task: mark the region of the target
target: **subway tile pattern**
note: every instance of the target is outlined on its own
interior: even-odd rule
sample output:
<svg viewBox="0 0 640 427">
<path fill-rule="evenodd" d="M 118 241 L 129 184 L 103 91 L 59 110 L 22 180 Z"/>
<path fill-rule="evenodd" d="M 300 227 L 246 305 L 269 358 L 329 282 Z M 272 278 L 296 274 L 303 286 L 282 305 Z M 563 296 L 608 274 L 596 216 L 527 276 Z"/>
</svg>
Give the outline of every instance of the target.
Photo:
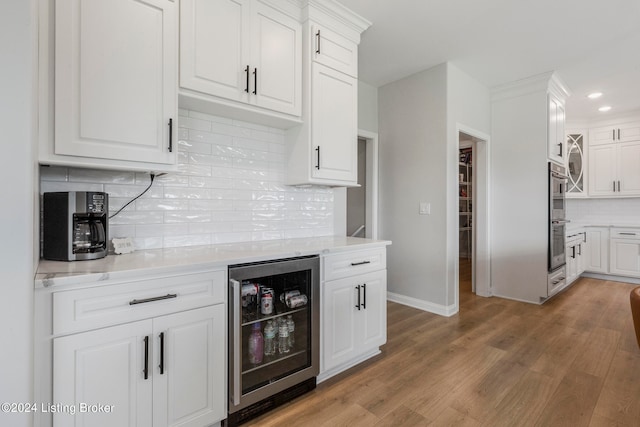
<svg viewBox="0 0 640 427">
<path fill-rule="evenodd" d="M 567 199 L 567 218 L 576 222 L 580 222 L 591 223 L 595 225 L 602 224 L 633 224 L 640 225 L 640 198 L 603 198 L 601 199 Z"/>
<path fill-rule="evenodd" d="M 318 187 L 301 188 L 284 185 L 285 165 L 284 134 L 282 130 L 187 110 L 179 110 L 178 172 L 156 177 L 150 190 L 110 220 L 110 237 L 133 237 L 137 249 L 146 249 L 333 235 L 334 196 L 332 188 Z M 54 191 L 104 191 L 109 193 L 111 215 L 145 189 L 150 181 L 149 175 L 144 173 L 60 167 L 40 167 L 40 193 Z"/>
</svg>

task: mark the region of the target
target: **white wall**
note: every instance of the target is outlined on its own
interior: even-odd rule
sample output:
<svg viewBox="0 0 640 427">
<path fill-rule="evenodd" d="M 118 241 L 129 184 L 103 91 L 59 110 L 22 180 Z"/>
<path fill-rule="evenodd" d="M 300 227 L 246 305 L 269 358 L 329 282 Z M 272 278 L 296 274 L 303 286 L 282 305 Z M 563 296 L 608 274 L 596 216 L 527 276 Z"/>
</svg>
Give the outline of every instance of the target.
<svg viewBox="0 0 640 427">
<path fill-rule="evenodd" d="M 364 82 L 360 81 L 358 83 L 358 128 L 364 130 L 375 133 L 378 133 L 378 89 Z"/>
<path fill-rule="evenodd" d="M 0 353 L 0 402 L 32 402 L 33 282 L 35 262 L 34 243 L 34 217 L 36 174 L 34 147 L 34 81 L 35 29 L 32 17 L 32 2 L 23 0 L 8 0 L 3 3 L 0 19 L 0 56 L 2 63 L 0 70 L 0 116 L 4 151 L 0 167 L 0 180 L 4 183 L 1 195 L 5 206 L 0 212 L 0 234 L 3 238 L 0 254 L 1 271 L 0 292 L 0 320 L 3 344 Z M 28 426 L 32 424 L 31 414 L 14 414 L 0 411 L 0 426 Z"/>
<path fill-rule="evenodd" d="M 458 284 L 457 270 L 459 249 L 458 187 L 458 170 L 459 155 L 457 142 L 459 137 L 458 132 L 459 127 L 489 136 L 491 129 L 491 97 L 490 90 L 485 86 L 459 69 L 454 65 L 448 62 L 447 89 L 447 132 L 448 136 L 447 155 L 447 165 L 449 169 L 447 173 L 447 194 L 455 196 L 449 198 L 447 207 L 449 212 L 447 230 L 447 307 L 456 304 L 455 297 Z M 484 146 L 476 147 L 474 163 L 477 181 L 476 190 L 474 197 L 474 208 L 476 212 L 476 234 L 482 238 L 485 244 L 487 240 L 485 221 L 480 221 L 486 217 L 478 213 L 479 207 L 486 213 L 487 190 L 488 182 L 483 181 L 487 174 L 486 156 L 481 156 L 489 148 L 485 145 L 491 143 L 487 141 Z M 480 273 L 488 281 L 488 268 L 489 252 L 484 248 L 478 248 L 476 255 L 476 273 Z"/>
<path fill-rule="evenodd" d="M 388 286 L 391 299 L 441 314 L 450 315 L 457 311 L 455 297 L 458 284 L 456 271 L 458 255 L 458 190 L 457 186 L 458 142 L 457 128 L 460 124 L 488 135 L 490 130 L 490 92 L 487 88 L 451 64 L 446 63 L 379 88 L 380 178 L 380 237 L 394 241 L 388 249 Z M 431 215 L 419 215 L 419 202 L 431 203 Z"/>
<path fill-rule="evenodd" d="M 447 264 L 446 260 L 447 188 L 445 184 L 447 173 L 446 161 L 447 155 L 447 65 L 443 64 L 379 88 L 380 206 L 380 238 L 393 240 L 393 244 L 388 248 L 388 292 L 404 297 L 425 308 L 432 304 L 435 311 L 446 305 Z M 420 201 L 431 203 L 431 215 L 418 215 Z"/>
</svg>

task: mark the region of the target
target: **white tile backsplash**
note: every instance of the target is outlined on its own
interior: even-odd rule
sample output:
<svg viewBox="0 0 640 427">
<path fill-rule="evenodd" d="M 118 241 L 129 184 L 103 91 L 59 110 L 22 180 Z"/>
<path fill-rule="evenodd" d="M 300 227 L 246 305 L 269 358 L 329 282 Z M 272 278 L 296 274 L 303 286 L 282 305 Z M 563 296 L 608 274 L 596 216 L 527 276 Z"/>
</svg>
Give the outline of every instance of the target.
<svg viewBox="0 0 640 427">
<path fill-rule="evenodd" d="M 321 187 L 299 188 L 285 185 L 285 148 L 284 131 L 260 125 L 181 109 L 179 120 L 179 161 L 178 172 L 156 177 L 150 190 L 110 220 L 110 237 L 133 237 L 137 249 L 149 249 L 236 242 L 333 235 L 334 194 L 331 188 Z M 41 192 L 56 191 L 107 191 L 110 196 L 110 214 L 114 213 L 146 188 L 150 180 L 150 175 L 143 173 L 60 167 L 41 167 Z"/>
<path fill-rule="evenodd" d="M 602 224 L 640 224 L 640 198 L 613 198 L 609 199 L 567 199 L 567 218 L 573 221 L 578 222 L 590 223 L 595 225 Z"/>
</svg>

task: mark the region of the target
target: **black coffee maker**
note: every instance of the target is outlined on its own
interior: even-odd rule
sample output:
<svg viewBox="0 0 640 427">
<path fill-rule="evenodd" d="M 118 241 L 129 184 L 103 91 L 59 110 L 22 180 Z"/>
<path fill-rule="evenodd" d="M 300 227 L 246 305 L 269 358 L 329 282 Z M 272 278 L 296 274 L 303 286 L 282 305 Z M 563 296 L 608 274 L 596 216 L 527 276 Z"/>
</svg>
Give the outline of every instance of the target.
<svg viewBox="0 0 640 427">
<path fill-rule="evenodd" d="M 103 192 L 51 192 L 43 194 L 43 258 L 51 260 L 73 261 L 98 259 L 107 256 L 108 226 L 108 194 Z"/>
</svg>

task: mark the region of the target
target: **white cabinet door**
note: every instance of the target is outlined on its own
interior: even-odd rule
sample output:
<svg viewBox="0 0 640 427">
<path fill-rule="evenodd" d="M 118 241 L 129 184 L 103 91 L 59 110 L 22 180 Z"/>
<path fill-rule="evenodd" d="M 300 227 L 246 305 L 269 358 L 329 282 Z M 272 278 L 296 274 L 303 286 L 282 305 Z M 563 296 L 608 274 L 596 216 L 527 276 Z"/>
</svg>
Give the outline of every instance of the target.
<svg viewBox="0 0 640 427">
<path fill-rule="evenodd" d="M 357 310 L 356 305 L 358 289 L 353 278 L 348 278 L 325 282 L 323 287 L 322 312 L 323 370 L 327 370 L 351 360 L 357 354 L 356 323 Z"/>
<path fill-rule="evenodd" d="M 151 368 L 150 357 L 153 345 L 150 338 L 152 327 L 151 319 L 108 328 L 57 338 L 53 341 L 54 354 L 53 358 L 54 376 L 53 403 L 72 406 L 77 409 L 75 415 L 67 411 L 54 412 L 54 426 L 64 426 L 73 425 L 77 427 L 152 426 L 152 376 L 149 370 L 146 380 L 143 371 L 145 367 Z M 80 405 L 83 404 L 94 404 L 113 405 L 113 412 L 80 412 Z M 149 338 L 145 351 L 145 338 Z"/>
<path fill-rule="evenodd" d="M 568 284 L 573 282 L 577 277 L 577 260 L 576 256 L 577 254 L 577 250 L 576 246 L 572 244 L 568 244 L 565 249 L 566 259 L 566 283 Z"/>
<path fill-rule="evenodd" d="M 362 297 L 365 306 L 362 311 L 360 318 L 361 323 L 360 334 L 362 341 L 362 351 L 376 348 L 382 345 L 386 342 L 386 270 L 382 270 L 357 277 L 361 283 Z"/>
<path fill-rule="evenodd" d="M 589 185 L 589 195 L 594 196 L 613 195 L 615 192 L 617 162 L 616 146 L 613 144 L 608 145 L 602 145 L 594 146 L 589 148 L 589 167 L 588 171 Z"/>
<path fill-rule="evenodd" d="M 358 356 L 374 349 L 386 342 L 386 269 L 374 272 L 326 282 L 323 287 L 323 333 L 323 370 L 328 370 L 354 359 Z"/>
<path fill-rule="evenodd" d="M 212 95 L 243 102 L 248 102 L 250 73 L 249 0 L 180 0 L 180 86 L 186 88 Z"/>
<path fill-rule="evenodd" d="M 565 148 L 565 141 L 564 126 L 565 118 L 564 107 L 561 101 L 552 96 L 548 96 L 548 158 L 553 161 L 558 163 L 564 165 Z"/>
<path fill-rule="evenodd" d="M 154 426 L 202 426 L 226 418 L 224 386 L 226 369 L 226 340 L 225 305 L 219 304 L 213 306 L 170 315 L 154 319 L 153 323 L 155 347 L 153 369 Z"/>
<path fill-rule="evenodd" d="M 253 19 L 252 26 L 253 35 L 252 52 L 252 70 L 253 88 L 251 93 L 255 96 L 255 102 L 258 106 L 285 113 L 299 116 L 301 112 L 302 46 L 302 28 L 300 23 L 293 19 L 260 2 L 255 2 L 252 15 Z"/>
<path fill-rule="evenodd" d="M 357 44 L 347 39 L 341 35 L 323 26 L 314 23 L 311 28 L 312 36 L 312 50 L 313 60 L 341 72 L 356 78 L 358 74 L 358 48 Z"/>
<path fill-rule="evenodd" d="M 181 21 L 180 86 L 209 95 L 296 116 L 301 115 L 302 43 L 302 27 L 300 23 L 264 3 L 253 0 L 181 0 Z M 208 100 L 215 102 L 214 98 Z"/>
<path fill-rule="evenodd" d="M 611 258 L 610 273 L 626 276 L 640 277 L 640 241 L 623 239 L 611 239 Z"/>
<path fill-rule="evenodd" d="M 618 129 L 611 126 L 606 126 L 608 127 L 594 128 L 589 130 L 589 142 L 590 146 L 592 146 L 612 143 L 616 141 L 616 130 Z"/>
<path fill-rule="evenodd" d="M 165 164 L 176 164 L 177 132 L 176 21 L 175 2 L 167 0 L 58 0 L 55 5 L 55 130 L 54 153 L 59 155 Z"/>
<path fill-rule="evenodd" d="M 609 273 L 609 228 L 589 228 L 586 232 L 586 260 L 585 271 L 599 273 Z"/>
<path fill-rule="evenodd" d="M 585 272 L 586 266 L 587 250 L 586 243 L 583 241 L 578 244 L 577 249 L 577 270 L 576 274 L 579 276 Z"/>
<path fill-rule="evenodd" d="M 311 133 L 313 152 L 310 161 L 312 166 L 311 171 L 312 177 L 319 180 L 341 181 L 347 184 L 357 184 L 357 80 L 351 77 L 315 62 L 312 67 Z"/>
<path fill-rule="evenodd" d="M 631 142 L 629 143 L 622 143 L 618 145 L 618 158 L 617 163 L 619 187 L 618 190 L 618 194 L 623 195 L 640 195 L 640 142 Z"/>
<path fill-rule="evenodd" d="M 640 141 L 640 122 L 632 122 L 619 125 L 609 126 L 591 129 L 589 132 L 589 141 L 590 145 L 596 145 L 613 143 L 635 141 Z"/>
<path fill-rule="evenodd" d="M 594 196 L 633 196 L 640 195 L 640 152 L 640 142 L 627 142 L 618 144 L 600 145 L 589 148 L 589 195 Z"/>
<path fill-rule="evenodd" d="M 566 161 L 566 168 L 569 179 L 567 183 L 567 188 L 566 197 L 569 198 L 587 197 L 587 154 L 586 131 L 579 131 L 567 131 L 566 144 L 567 145 L 565 157 Z"/>
</svg>

